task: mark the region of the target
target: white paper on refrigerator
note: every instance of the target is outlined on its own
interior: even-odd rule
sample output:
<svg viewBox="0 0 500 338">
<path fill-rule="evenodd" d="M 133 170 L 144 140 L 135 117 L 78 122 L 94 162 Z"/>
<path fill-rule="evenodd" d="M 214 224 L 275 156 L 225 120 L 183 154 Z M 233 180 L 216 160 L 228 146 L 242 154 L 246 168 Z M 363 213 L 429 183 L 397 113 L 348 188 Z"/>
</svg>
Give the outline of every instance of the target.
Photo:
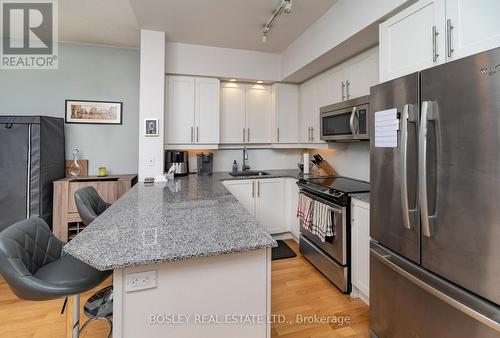
<svg viewBox="0 0 500 338">
<path fill-rule="evenodd" d="M 375 112 L 375 147 L 382 148 L 393 148 L 397 147 L 397 132 L 399 129 L 399 121 L 396 107 L 391 109 Z"/>
</svg>

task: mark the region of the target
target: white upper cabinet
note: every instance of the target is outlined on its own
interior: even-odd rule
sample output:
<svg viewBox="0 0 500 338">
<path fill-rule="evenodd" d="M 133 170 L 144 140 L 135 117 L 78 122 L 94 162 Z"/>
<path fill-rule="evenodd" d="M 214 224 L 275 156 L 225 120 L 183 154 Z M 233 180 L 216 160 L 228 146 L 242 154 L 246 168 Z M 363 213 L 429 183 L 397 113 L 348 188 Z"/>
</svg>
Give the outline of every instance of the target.
<svg viewBox="0 0 500 338">
<path fill-rule="evenodd" d="M 348 86 L 347 86 L 349 98 L 354 98 L 371 94 L 369 88 L 379 83 L 379 58 L 378 47 L 369 52 L 362 55 L 350 64 L 348 77 L 349 81 Z"/>
<path fill-rule="evenodd" d="M 195 93 L 196 97 L 195 102 L 195 142 L 203 144 L 219 144 L 219 131 L 220 125 L 219 121 L 220 111 L 220 80 L 213 78 L 196 78 L 196 88 Z"/>
<path fill-rule="evenodd" d="M 273 93 L 274 122 L 273 135 L 273 142 L 278 143 L 297 143 L 299 140 L 299 89 L 298 85 L 286 84 L 275 84 L 272 89 Z"/>
<path fill-rule="evenodd" d="M 499 19 L 500 9 L 500 0 L 446 0 L 446 25 L 448 42 L 447 47 L 448 60 L 453 60 L 498 47 L 500 46 L 500 23 Z"/>
<path fill-rule="evenodd" d="M 166 76 L 166 124 L 165 128 L 166 132 L 166 144 L 219 144 L 219 80 L 210 78 L 205 78 L 181 76 Z"/>
<path fill-rule="evenodd" d="M 223 83 L 221 86 L 221 101 L 220 116 L 221 120 L 220 122 L 221 128 L 220 133 L 221 143 L 242 143 L 246 142 L 245 101 L 245 88 L 237 84 L 229 83 Z"/>
<path fill-rule="evenodd" d="M 233 83 L 223 83 L 221 86 L 221 109 L 220 107 L 221 120 L 220 143 L 227 144 L 256 143 L 271 143 L 272 113 L 272 91 L 270 86 L 262 85 L 252 85 Z"/>
<path fill-rule="evenodd" d="M 382 82 L 436 65 L 495 48 L 500 46 L 500 26 L 498 18 L 500 11 L 500 0 L 421 0 L 381 24 L 379 29 L 380 37 L 380 78 Z"/>
<path fill-rule="evenodd" d="M 389 80 L 445 62 L 445 7 L 445 0 L 421 0 L 381 24 L 379 29 L 380 55 L 380 78 L 381 82 Z"/>
<path fill-rule="evenodd" d="M 350 84 L 349 73 L 348 67 L 344 64 L 329 71 L 323 76 L 319 78 L 320 82 L 320 88 L 318 88 L 319 98 L 319 107 L 321 107 L 343 101 L 352 98 L 348 92 Z M 326 96 L 324 92 L 326 88 Z"/>
<path fill-rule="evenodd" d="M 318 81 L 315 78 L 300 85 L 300 137 L 301 143 L 312 143 L 314 139 L 314 129 L 315 127 L 319 129 L 319 106 L 317 96 Z M 316 140 L 319 140 L 318 136 Z"/>
<path fill-rule="evenodd" d="M 378 61 L 379 55 L 378 48 L 373 48 L 358 55 L 346 62 L 332 69 L 327 71 L 300 85 L 300 139 L 301 143 L 325 143 L 320 138 L 320 108 L 322 107 L 369 94 L 370 87 L 379 83 L 379 65 Z"/>
<path fill-rule="evenodd" d="M 191 77 L 173 76 L 167 76 L 166 81 L 167 92 L 166 99 L 166 127 L 166 142 L 170 144 L 187 144 L 193 142 L 194 132 L 195 100 L 195 79 Z"/>
<path fill-rule="evenodd" d="M 245 101 L 246 119 L 246 135 L 248 143 L 271 143 L 272 109 L 272 91 L 270 86 L 258 85 L 250 85 L 246 87 Z"/>
</svg>

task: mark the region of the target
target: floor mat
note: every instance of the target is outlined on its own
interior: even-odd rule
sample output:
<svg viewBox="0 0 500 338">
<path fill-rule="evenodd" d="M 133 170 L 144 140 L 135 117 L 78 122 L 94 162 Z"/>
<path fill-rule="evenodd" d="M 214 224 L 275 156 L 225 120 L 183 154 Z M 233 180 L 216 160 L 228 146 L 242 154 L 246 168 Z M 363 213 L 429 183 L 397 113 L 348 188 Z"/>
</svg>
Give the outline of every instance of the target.
<svg viewBox="0 0 500 338">
<path fill-rule="evenodd" d="M 278 246 L 274 248 L 272 248 L 272 260 L 276 260 L 290 258 L 296 257 L 296 253 L 282 240 L 277 240 Z"/>
</svg>

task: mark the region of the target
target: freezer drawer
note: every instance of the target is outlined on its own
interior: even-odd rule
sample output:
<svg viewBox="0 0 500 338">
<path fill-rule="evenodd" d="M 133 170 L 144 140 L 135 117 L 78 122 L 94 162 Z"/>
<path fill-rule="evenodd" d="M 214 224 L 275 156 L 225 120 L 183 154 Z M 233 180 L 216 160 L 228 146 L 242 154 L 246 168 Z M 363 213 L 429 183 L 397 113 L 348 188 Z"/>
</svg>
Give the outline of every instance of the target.
<svg viewBox="0 0 500 338">
<path fill-rule="evenodd" d="M 350 286 L 348 268 L 347 266 L 343 266 L 339 264 L 334 260 L 325 254 L 310 241 L 301 234 L 299 243 L 300 251 L 305 258 L 311 263 L 336 286 L 343 292 L 346 293 L 350 292 Z"/>
<path fill-rule="evenodd" d="M 424 270 L 420 267 L 372 242 L 370 257 L 370 325 L 372 333 L 381 338 L 498 338 L 500 334 L 500 308 L 437 277 Z"/>
</svg>

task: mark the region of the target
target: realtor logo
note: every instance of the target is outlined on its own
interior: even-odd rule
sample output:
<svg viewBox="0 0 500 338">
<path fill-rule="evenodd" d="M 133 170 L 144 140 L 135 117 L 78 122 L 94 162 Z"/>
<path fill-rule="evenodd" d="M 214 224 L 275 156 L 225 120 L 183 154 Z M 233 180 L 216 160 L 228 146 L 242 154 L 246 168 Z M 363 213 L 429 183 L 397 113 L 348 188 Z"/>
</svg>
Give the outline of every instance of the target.
<svg viewBox="0 0 500 338">
<path fill-rule="evenodd" d="M 0 55 L 1 59 L 0 68 L 5 69 L 57 69 L 58 65 L 57 22 L 57 0 L 33 0 L 29 1 L 9 0 L 0 0 L 0 15 L 1 21 L 0 28 L 1 48 Z"/>
</svg>

